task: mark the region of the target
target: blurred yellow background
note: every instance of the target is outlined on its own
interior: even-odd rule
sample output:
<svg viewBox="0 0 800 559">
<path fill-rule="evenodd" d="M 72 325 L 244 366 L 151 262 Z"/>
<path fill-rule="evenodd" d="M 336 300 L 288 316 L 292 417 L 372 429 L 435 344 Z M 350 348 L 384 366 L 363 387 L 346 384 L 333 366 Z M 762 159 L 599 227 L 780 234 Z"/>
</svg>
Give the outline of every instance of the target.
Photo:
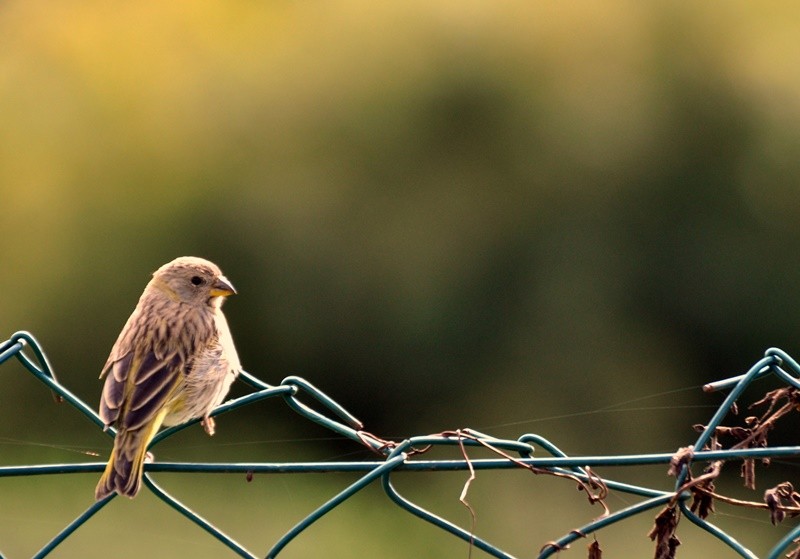
<svg viewBox="0 0 800 559">
<path fill-rule="evenodd" d="M 547 2 L 227 2 L 4 2 L 0 8 L 0 256 L 0 341 L 24 328 L 40 339 L 61 381 L 93 407 L 100 396 L 99 370 L 153 269 L 179 255 L 203 256 L 218 263 L 240 292 L 225 308 L 245 369 L 272 384 L 291 374 L 305 376 L 363 420 L 371 432 L 394 438 L 471 426 L 504 438 L 539 432 L 572 454 L 670 452 L 693 441 L 692 424 L 706 421 L 722 398 L 700 393 L 699 384 L 745 371 L 770 345 L 800 354 L 800 266 L 800 182 L 800 10 L 795 3 Z M 259 476 L 249 485 L 238 476 L 163 476 L 158 480 L 258 554 L 354 476 Z M 534 557 L 541 546 L 598 515 L 569 484 L 522 473 L 482 472 L 472 490 L 479 534 L 519 557 Z M 193 427 L 158 448 L 163 460 L 238 461 L 370 458 L 354 444 L 333 439 L 274 400 L 220 418 L 214 440 Z M 325 519 L 282 553 L 283 557 L 468 557 L 467 545 L 397 510 L 375 485 Z M 111 441 L 72 409 L 52 405 L 49 393 L 14 363 L 0 366 L 0 464 L 97 460 L 79 451 L 108 454 Z M 53 557 L 222 557 L 227 550 L 147 494 L 131 502 L 117 499 L 54 553 Z M 90 504 L 97 475 L 0 479 L 0 551 L 10 558 L 29 556 Z M 458 502 L 464 474 L 406 474 L 397 483 L 467 527 L 470 515 Z M 651 556 L 650 515 L 598 535 L 609 557 Z M 687 522 L 679 528 L 681 558 L 733 555 Z M 761 518 L 742 521 L 754 550 L 761 551 L 782 534 Z M 641 473 L 611 472 L 671 488 L 664 467 Z M 736 531 L 737 511 L 720 521 Z M 582 542 L 564 556 L 585 556 Z"/>
</svg>

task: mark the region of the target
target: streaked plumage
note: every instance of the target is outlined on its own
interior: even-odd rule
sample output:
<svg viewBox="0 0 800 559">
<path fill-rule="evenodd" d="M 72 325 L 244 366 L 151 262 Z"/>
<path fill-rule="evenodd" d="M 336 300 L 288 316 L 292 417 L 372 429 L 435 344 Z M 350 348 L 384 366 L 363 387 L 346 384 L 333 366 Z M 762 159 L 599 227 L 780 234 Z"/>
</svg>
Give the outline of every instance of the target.
<svg viewBox="0 0 800 559">
<path fill-rule="evenodd" d="M 208 415 L 224 398 L 241 368 L 229 329 L 221 308 L 224 298 L 236 292 L 216 265 L 200 258 L 181 257 L 156 270 L 119 336 L 100 375 L 106 378 L 100 404 L 100 416 L 106 425 L 117 429 L 114 447 L 107 466 L 96 488 L 95 497 L 99 500 L 114 492 L 131 497 L 135 496 L 141 486 L 142 468 L 150 441 L 162 426 L 177 425 L 201 416 L 208 435 L 214 435 L 214 421 Z"/>
</svg>

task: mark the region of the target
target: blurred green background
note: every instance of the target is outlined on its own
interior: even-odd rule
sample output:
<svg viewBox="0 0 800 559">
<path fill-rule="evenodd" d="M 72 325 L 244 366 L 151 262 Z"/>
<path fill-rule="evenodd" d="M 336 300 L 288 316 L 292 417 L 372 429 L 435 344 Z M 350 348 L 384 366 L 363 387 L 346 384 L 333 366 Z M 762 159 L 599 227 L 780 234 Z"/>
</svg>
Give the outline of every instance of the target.
<svg viewBox="0 0 800 559">
<path fill-rule="evenodd" d="M 181 254 L 201 255 L 218 263 L 240 292 L 225 308 L 245 369 L 273 384 L 290 375 L 303 375 L 347 407 L 373 432 L 394 438 L 471 426 L 504 438 L 539 432 L 572 454 L 670 452 L 693 441 L 692 424 L 707 420 L 722 397 L 700 393 L 699 384 L 745 371 L 772 345 L 800 354 L 800 271 L 795 256 L 800 248 L 800 59 L 800 10 L 795 3 L 547 2 L 212 2 L 4 2 L 0 7 L 0 187 L 2 251 L 0 341 L 23 328 L 40 339 L 61 381 L 93 407 L 100 396 L 99 370 L 153 269 Z M 355 478 L 344 475 L 239 477 L 159 475 L 164 486 L 259 554 L 287 529 Z M 481 472 L 471 491 L 478 533 L 519 557 L 534 557 L 541 545 L 599 515 L 568 482 L 510 472 Z M 158 447 L 159 460 L 262 461 L 370 458 L 356 444 L 333 439 L 274 400 L 222 417 L 213 440 L 194 427 Z M 468 557 L 467 545 L 397 510 L 375 485 L 322 521 L 283 553 L 283 557 Z M 66 405 L 54 406 L 47 391 L 13 362 L 0 367 L 0 464 L 105 460 L 111 441 Z M 227 550 L 145 493 L 132 502 L 117 499 L 54 553 L 53 557 L 223 557 Z M 90 503 L 97 475 L 0 479 L 0 551 L 11 558 L 30 556 Z M 400 487 L 466 527 L 470 514 L 457 502 L 466 474 L 399 474 Z M 651 556 L 650 514 L 599 535 L 610 557 Z M 760 553 L 784 532 L 730 509 L 718 519 Z M 681 558 L 733 555 L 687 522 L 679 528 Z M 599 473 L 669 489 L 665 468 Z M 616 509 L 633 500 L 614 496 L 608 503 Z M 585 556 L 583 542 L 564 556 Z M 740 484 L 731 465 L 732 491 Z"/>
</svg>

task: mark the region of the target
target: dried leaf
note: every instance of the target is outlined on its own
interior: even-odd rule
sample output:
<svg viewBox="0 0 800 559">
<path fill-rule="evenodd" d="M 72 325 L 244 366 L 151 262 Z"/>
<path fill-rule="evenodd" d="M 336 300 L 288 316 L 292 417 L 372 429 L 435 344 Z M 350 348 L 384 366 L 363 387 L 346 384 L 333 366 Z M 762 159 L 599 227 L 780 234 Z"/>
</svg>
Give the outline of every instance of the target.
<svg viewBox="0 0 800 559">
<path fill-rule="evenodd" d="M 669 554 L 668 559 L 674 559 L 675 557 L 677 548 L 681 543 L 677 536 L 673 535 L 670 539 L 668 543 L 669 547 Z"/>
<path fill-rule="evenodd" d="M 752 430 L 742 427 L 732 427 L 729 431 L 729 435 L 741 441 L 746 439 L 752 434 Z"/>
<path fill-rule="evenodd" d="M 792 387 L 784 387 L 769 392 L 760 400 L 754 403 L 749 406 L 750 409 L 764 404 L 768 404 L 767 409 L 761 417 L 761 421 L 763 422 L 765 417 L 772 413 L 775 407 L 782 399 L 794 405 L 800 402 L 800 391 Z"/>
<path fill-rule="evenodd" d="M 772 488 L 765 491 L 764 496 L 764 501 L 770 512 L 770 519 L 773 525 L 777 525 L 785 519 L 786 513 L 783 508 L 785 499 L 793 502 L 800 497 L 794 491 L 792 484 L 788 482 L 783 482 Z"/>
<path fill-rule="evenodd" d="M 679 448 L 677 452 L 673 456 L 670 461 L 670 466 L 668 470 L 668 475 L 676 477 L 680 474 L 684 466 L 688 465 L 692 458 L 694 453 L 694 447 L 690 445 L 690 446 Z"/>
<path fill-rule="evenodd" d="M 680 541 L 675 535 L 676 528 L 678 523 L 678 514 L 675 507 L 667 506 L 656 516 L 654 526 L 648 534 L 648 537 L 656 543 L 655 548 L 654 559 L 674 559 L 677 546 L 680 545 Z"/>
<path fill-rule="evenodd" d="M 702 519 L 707 518 L 710 514 L 714 512 L 714 498 L 713 500 L 714 484 L 710 479 L 709 481 L 694 488 L 692 488 L 692 495 L 693 499 L 691 505 L 690 510 L 698 515 Z M 700 488 L 707 490 L 705 491 L 701 491 L 697 489 Z"/>
<path fill-rule="evenodd" d="M 599 544 L 597 540 L 594 540 L 588 547 L 588 559 L 602 559 L 602 551 Z"/>
</svg>

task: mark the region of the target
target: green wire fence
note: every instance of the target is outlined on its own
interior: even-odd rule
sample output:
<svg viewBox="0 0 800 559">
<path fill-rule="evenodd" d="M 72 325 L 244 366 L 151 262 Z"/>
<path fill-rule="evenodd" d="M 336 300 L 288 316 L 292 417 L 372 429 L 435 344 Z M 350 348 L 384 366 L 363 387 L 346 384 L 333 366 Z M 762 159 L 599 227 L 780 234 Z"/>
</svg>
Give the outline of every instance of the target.
<svg viewBox="0 0 800 559">
<path fill-rule="evenodd" d="M 800 406 L 800 365 L 783 351 L 773 348 L 744 375 L 705 385 L 706 391 L 731 390 L 693 445 L 674 453 L 607 456 L 568 456 L 540 435 L 526 434 L 515 440 L 498 438 L 469 429 L 409 438 L 401 441 L 384 440 L 365 431 L 360 421 L 327 395 L 303 378 L 290 376 L 274 387 L 243 371 L 240 377 L 254 392 L 219 405 L 212 415 L 228 412 L 264 399 L 279 397 L 302 416 L 375 451 L 375 461 L 300 462 L 296 463 L 194 463 L 154 461 L 145 465 L 144 485 L 155 495 L 242 558 L 260 558 L 156 484 L 150 475 L 157 472 L 286 473 L 353 472 L 362 476 L 296 524 L 265 553 L 268 558 L 275 557 L 315 522 L 370 484 L 380 483 L 389 499 L 404 510 L 469 543 L 492 557 L 511 559 L 512 555 L 461 527 L 437 515 L 402 495 L 391 482 L 394 471 L 474 471 L 490 469 L 521 468 L 574 480 L 593 503 L 602 503 L 604 515 L 546 544 L 537 554 L 542 559 L 555 555 L 572 542 L 645 511 L 661 508 L 650 536 L 656 542 L 655 559 L 669 559 L 675 556 L 677 518 L 684 516 L 744 558 L 753 559 L 757 556 L 731 535 L 708 521 L 711 500 L 722 498 L 713 492 L 713 480 L 724 460 L 742 460 L 745 465 L 759 459 L 800 455 L 800 447 L 767 447 L 766 433 L 781 415 Z M 21 330 L 0 344 L 0 365 L 14 357 L 32 374 L 52 390 L 57 399 L 67 401 L 100 428 L 105 426 L 95 411 L 58 382 L 38 341 L 30 334 Z M 770 409 L 753 424 L 736 432 L 738 443 L 723 449 L 718 437 L 732 431 L 721 424 L 745 389 L 758 378 L 774 374 L 787 386 L 765 397 Z M 592 469 L 599 466 L 638 466 L 652 464 L 670 464 L 676 480 L 673 491 L 663 491 L 598 477 Z M 102 472 L 105 462 L 1 466 L 0 477 Z M 776 522 L 800 512 L 800 496 L 787 484 L 766 492 L 764 504 Z M 44 545 L 34 557 L 45 557 L 116 497 L 115 493 L 89 507 Z M 766 558 L 776 559 L 789 551 L 792 557 L 799 557 L 800 526 L 795 526 L 772 548 Z M 622 492 L 642 498 L 636 504 L 611 512 L 604 502 L 609 491 Z M 425 452 L 432 447 L 444 445 L 459 448 L 464 459 L 423 459 Z M 466 447 L 483 447 L 493 452 L 497 458 L 469 459 Z M 152 447 L 197 421 L 162 430 L 151 443 Z M 692 471 L 692 463 L 707 464 L 702 474 L 696 476 Z M 314 408 L 301 401 L 301 396 L 314 402 Z M 114 429 L 105 431 L 113 437 Z"/>
</svg>

